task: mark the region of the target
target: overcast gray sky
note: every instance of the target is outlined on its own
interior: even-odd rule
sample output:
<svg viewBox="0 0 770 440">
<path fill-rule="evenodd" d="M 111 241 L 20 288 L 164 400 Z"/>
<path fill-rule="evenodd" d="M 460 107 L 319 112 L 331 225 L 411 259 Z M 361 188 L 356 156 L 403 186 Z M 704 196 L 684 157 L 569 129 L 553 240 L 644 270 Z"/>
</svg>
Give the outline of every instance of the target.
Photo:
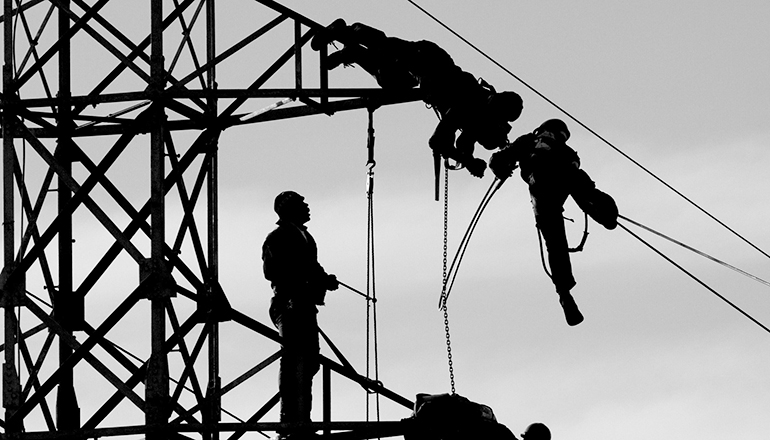
<svg viewBox="0 0 770 440">
<path fill-rule="evenodd" d="M 551 425 L 555 439 L 732 438 L 765 439 L 770 429 L 768 387 L 769 335 L 621 229 L 608 232 L 592 221 L 585 251 L 572 257 L 578 286 L 572 291 L 587 320 L 575 328 L 567 328 L 550 281 L 543 271 L 527 191 L 517 174 L 496 194 L 475 231 L 449 302 L 457 393 L 491 406 L 499 420 L 518 434 L 535 419 Z M 770 5 L 760 1 L 719 2 L 669 1 L 628 2 L 480 1 L 422 0 L 419 4 L 606 139 L 760 247 L 770 246 L 767 167 L 770 163 L 770 30 Z M 365 288 L 366 213 L 365 182 L 366 111 L 274 123 L 225 133 L 222 146 L 224 232 L 238 231 L 223 248 L 223 280 L 236 303 L 265 321 L 270 290 L 259 271 L 258 245 L 273 226 L 272 199 L 280 190 L 293 189 L 305 195 L 313 213 L 309 227 L 319 243 L 322 264 L 346 283 Z M 437 119 L 421 102 L 380 109 L 376 113 L 375 215 L 380 377 L 387 386 L 405 395 L 450 391 L 442 316 L 436 306 L 441 289 L 442 205 L 432 201 L 432 170 L 427 141 Z M 570 142 L 599 187 L 614 196 L 622 214 L 761 277 L 770 277 L 766 257 L 738 240 L 594 136 L 568 121 L 573 134 Z M 444 47 L 460 66 L 500 88 L 517 91 L 524 97 L 525 109 L 510 137 L 529 131 L 545 119 L 565 116 L 405 1 L 289 1 L 284 4 L 325 25 L 338 17 L 363 22 L 405 39 L 428 39 Z M 712 287 L 764 323 L 770 323 L 768 288 L 695 255 L 641 234 Z M 320 316 L 320 323 L 360 370 L 364 368 L 365 306 L 354 293 L 332 292 Z M 492 177 L 477 180 L 461 170 L 450 175 L 450 259 Z M 359 67 L 331 71 L 331 87 L 377 86 Z M 572 243 L 579 241 L 583 217 L 572 203 L 564 214 L 577 220 L 569 232 Z M 386 405 L 383 419 L 398 419 L 409 414 Z M 335 412 L 361 411 L 363 396 Z M 229 349 L 242 349 L 236 340 Z"/>
<path fill-rule="evenodd" d="M 577 284 L 573 294 L 587 320 L 575 328 L 567 327 L 552 286 L 541 265 L 538 241 L 526 187 L 516 173 L 492 199 L 472 238 L 448 304 L 457 393 L 492 407 L 498 419 L 518 434 L 533 420 L 548 424 L 557 440 L 676 438 L 684 440 L 733 438 L 763 440 L 770 431 L 770 335 L 620 228 L 609 232 L 592 221 L 585 251 L 572 257 Z M 769 250 L 770 136 L 770 3 L 758 0 L 719 1 L 655 0 L 645 2 L 521 0 L 420 0 L 419 4 L 608 141 L 761 248 Z M 270 287 L 261 274 L 260 245 L 274 225 L 273 197 L 289 188 L 304 195 L 313 212 L 309 228 L 318 242 L 321 263 L 342 281 L 363 291 L 366 285 L 366 111 L 360 110 L 227 129 L 220 140 L 220 279 L 234 307 L 267 324 Z M 442 275 L 442 204 L 433 201 L 433 169 L 427 141 L 438 119 L 420 102 L 385 107 L 376 111 L 375 223 L 379 374 L 385 386 L 405 396 L 450 391 L 443 318 L 437 307 Z M 339 17 L 368 24 L 407 40 L 431 39 L 449 52 L 459 66 L 503 90 L 514 90 L 524 98 L 524 112 L 511 131 L 511 138 L 530 131 L 547 118 L 566 119 L 584 168 L 616 201 L 622 214 L 767 280 L 770 276 L 766 257 L 726 231 L 620 154 L 404 0 L 285 0 L 281 3 L 324 25 Z M 769 288 L 631 227 L 729 300 L 766 325 L 770 325 Z M 366 304 L 358 295 L 343 289 L 330 293 L 319 317 L 322 327 L 360 372 L 366 371 Z M 478 180 L 462 170 L 450 173 L 449 232 L 450 259 L 493 176 Z M 227 383 L 277 348 L 227 322 L 221 329 L 223 383 Z M 274 17 L 256 2 L 217 2 L 218 47 L 222 50 Z M 276 390 L 276 367 L 226 396 L 223 407 L 246 418 Z M 285 45 L 250 51 L 254 63 L 231 63 L 217 71 L 220 88 L 246 87 Z M 334 420 L 363 420 L 365 396 L 362 389 L 334 379 Z M 75 223 L 77 262 L 94 258 L 110 240 L 86 220 Z M 73 65 L 85 70 L 75 80 L 87 84 L 115 64 L 81 41 Z M 117 181 L 148 180 L 146 150 L 132 148 L 109 175 Z M 147 11 L 123 1 L 117 19 L 133 38 L 147 33 Z M 126 347 L 146 356 L 146 314 L 120 325 Z M 376 87 L 376 82 L 358 67 L 332 70 L 330 87 Z M 127 272 L 110 273 L 107 294 L 136 283 L 135 265 L 125 257 Z M 87 392 L 79 397 L 85 415 L 97 408 L 99 387 L 89 387 L 87 374 L 76 378 Z M 576 220 L 567 231 L 572 244 L 580 240 L 583 214 L 569 201 L 565 215 Z M 94 322 L 112 310 L 107 300 L 95 295 L 87 311 Z M 410 415 L 404 408 L 383 402 L 381 419 L 394 421 Z M 267 86 L 293 88 L 290 69 Z M 146 199 L 147 193 L 138 189 L 125 193 L 136 204 Z M 316 55 L 308 47 L 303 55 L 311 67 Z M 242 111 L 257 110 L 261 103 L 247 104 Z M 126 423 L 118 413 L 108 423 Z M 81 263 L 76 279 L 90 266 Z M 274 410 L 267 421 L 278 421 Z"/>
</svg>

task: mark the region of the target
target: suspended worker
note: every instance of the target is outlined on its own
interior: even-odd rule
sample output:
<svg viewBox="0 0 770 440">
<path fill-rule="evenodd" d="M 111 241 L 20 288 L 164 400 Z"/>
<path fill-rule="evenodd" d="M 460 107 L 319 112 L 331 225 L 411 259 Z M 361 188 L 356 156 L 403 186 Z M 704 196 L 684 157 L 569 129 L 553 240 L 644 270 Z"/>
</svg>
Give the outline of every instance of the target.
<svg viewBox="0 0 770 440">
<path fill-rule="evenodd" d="M 570 292 L 576 284 L 572 271 L 563 217 L 563 205 L 569 195 L 585 213 L 607 229 L 614 229 L 617 225 L 618 209 L 612 197 L 598 189 L 587 173 L 580 168 L 579 155 L 565 143 L 571 137 L 567 125 L 560 119 L 549 119 L 532 132 L 521 136 L 507 147 L 493 154 L 490 160 L 490 168 L 498 178 L 504 179 L 510 176 L 517 165 L 521 168 L 521 177 L 528 185 L 537 227 L 545 242 L 552 281 L 555 287 L 568 324 L 573 327 L 584 320 Z"/>
<path fill-rule="evenodd" d="M 493 412 L 489 406 L 473 402 L 466 398 L 457 394 L 442 394 L 432 395 L 420 393 L 416 397 L 412 416 L 404 420 L 405 427 L 404 440 L 463 440 L 477 438 L 489 440 L 517 440 L 515 435 L 504 425 L 497 421 Z M 522 435 L 525 440 L 550 440 L 550 432 L 546 425 L 539 423 L 532 423 Z"/>
<path fill-rule="evenodd" d="M 284 191 L 275 198 L 274 209 L 279 218 L 276 228 L 266 238 L 262 248 L 263 269 L 265 278 L 270 281 L 274 293 L 269 310 L 270 318 L 277 328 L 282 339 L 282 354 L 279 374 L 280 422 L 291 425 L 287 430 L 279 431 L 280 438 L 285 438 L 293 434 L 304 435 L 309 433 L 301 431 L 301 425 L 310 421 L 312 398 L 312 379 L 319 369 L 319 339 L 317 319 L 317 306 L 324 305 L 326 291 L 338 289 L 339 284 L 335 276 L 327 274 L 318 261 L 316 243 L 304 225 L 310 220 L 310 209 L 302 196 L 292 191 Z"/>
<path fill-rule="evenodd" d="M 429 141 L 429 145 L 436 155 L 456 161 L 476 177 L 482 177 L 487 166 L 485 161 L 473 155 L 476 142 L 488 150 L 500 149 L 507 144 L 511 123 L 520 117 L 523 107 L 521 96 L 512 91 L 496 92 L 493 87 L 457 66 L 449 54 L 435 43 L 426 40 L 410 41 L 388 36 L 382 31 L 360 23 L 348 25 L 341 17 L 316 34 L 311 43 L 312 49 L 317 50 L 334 41 L 342 42 L 344 47 L 328 56 L 325 67 L 330 70 L 342 65 L 357 64 L 374 77 L 383 89 L 408 89 L 420 86 L 424 102 L 436 110 L 440 117 L 440 121 Z M 462 133 L 454 140 L 458 129 Z"/>
</svg>

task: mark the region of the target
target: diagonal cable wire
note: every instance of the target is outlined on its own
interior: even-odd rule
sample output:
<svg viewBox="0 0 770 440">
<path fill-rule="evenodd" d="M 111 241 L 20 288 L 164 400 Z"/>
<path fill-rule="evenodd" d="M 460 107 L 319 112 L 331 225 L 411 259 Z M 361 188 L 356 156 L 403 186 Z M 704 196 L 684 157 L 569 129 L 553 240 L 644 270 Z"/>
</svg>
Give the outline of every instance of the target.
<svg viewBox="0 0 770 440">
<path fill-rule="evenodd" d="M 656 235 L 708 259 L 743 275 L 767 286 L 770 287 L 770 282 L 767 281 L 732 265 L 703 252 L 666 235 L 640 223 L 621 215 L 618 216 L 618 217 L 632 224 Z"/>
<path fill-rule="evenodd" d="M 770 255 L 736 231 L 707 211 L 695 202 L 669 184 L 610 142 L 546 96 L 487 54 L 422 7 L 412 0 L 406 0 L 411 4 L 476 51 L 481 55 L 533 92 L 604 143 L 645 172 L 660 183 L 683 199 L 744 242 L 769 259 Z"/>
<path fill-rule="evenodd" d="M 691 273 L 643 239 L 619 222 L 619 226 L 631 235 L 681 271 L 715 295 L 720 299 L 758 326 L 770 334 L 770 329 L 761 323 L 742 309 L 722 295 Z"/>
</svg>

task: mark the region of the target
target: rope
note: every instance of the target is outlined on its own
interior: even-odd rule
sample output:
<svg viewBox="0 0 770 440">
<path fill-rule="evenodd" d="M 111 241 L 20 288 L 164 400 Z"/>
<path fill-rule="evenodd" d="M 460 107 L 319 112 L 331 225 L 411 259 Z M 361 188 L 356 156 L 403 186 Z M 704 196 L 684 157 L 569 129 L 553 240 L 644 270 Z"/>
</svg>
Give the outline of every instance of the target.
<svg viewBox="0 0 770 440">
<path fill-rule="evenodd" d="M 524 86 L 558 110 L 567 117 L 589 132 L 598 139 L 624 157 L 660 183 L 707 216 L 741 240 L 769 259 L 770 255 L 710 213 L 645 167 L 637 161 L 621 150 L 553 101 L 537 90 L 469 41 L 417 4 L 412 0 L 406 0 L 411 4 L 488 60 L 515 79 Z"/>
<path fill-rule="evenodd" d="M 340 285 L 346 288 L 359 295 L 368 300 L 376 302 L 376 299 L 369 296 L 365 293 L 348 285 L 345 283 L 338 280 L 339 285 Z"/>
<path fill-rule="evenodd" d="M 588 227 L 588 214 L 584 211 L 584 230 L 581 239 L 580 243 L 574 248 L 567 248 L 570 253 L 582 252 L 583 250 L 589 234 Z"/>
<path fill-rule="evenodd" d="M 553 280 L 552 274 L 549 271 L 546 264 L 545 257 L 545 252 L 544 254 L 542 235 L 540 228 L 536 225 L 535 228 L 537 230 L 538 236 L 538 240 L 540 253 L 542 266 L 547 276 Z"/>
<path fill-rule="evenodd" d="M 373 115 L 375 108 L 371 107 L 367 109 L 369 118 L 367 144 L 368 156 L 367 165 L 368 169 L 367 174 L 367 265 L 366 273 L 367 279 L 366 292 L 363 296 L 367 299 L 366 320 L 366 332 L 367 336 L 366 347 L 366 377 L 371 379 L 370 364 L 373 360 L 374 376 L 374 381 L 379 383 L 377 322 L 376 305 L 374 227 L 374 204 L 373 200 L 374 186 L 374 168 L 376 164 L 374 157 L 374 136 Z M 375 393 L 375 400 L 377 421 L 380 421 L 380 404 L 379 393 Z M 369 421 L 370 409 L 370 392 L 366 393 L 366 421 Z M 371 342 L 374 347 L 369 347 Z"/>
<path fill-rule="evenodd" d="M 667 256 L 640 237 L 634 233 L 621 223 L 618 225 L 627 232 L 674 266 L 694 280 L 741 314 L 755 324 L 770 334 L 770 329 L 761 323 L 739 307 L 712 288 Z"/>
<path fill-rule="evenodd" d="M 765 280 L 745 271 L 707 254 L 683 243 L 644 225 L 628 218 L 620 214 L 618 217 L 630 223 L 682 247 L 723 266 L 770 287 L 770 282 L 766 281 Z"/>
<path fill-rule="evenodd" d="M 439 304 L 439 308 L 444 308 L 452 289 L 460 265 L 463 258 L 472 234 L 483 212 L 493 196 L 505 181 L 495 178 L 482 199 L 461 241 L 448 272 L 445 270 L 441 297 Z"/>
<path fill-rule="evenodd" d="M 443 223 L 443 256 L 442 279 L 442 289 L 438 307 L 443 311 L 445 331 L 448 365 L 450 380 L 451 395 L 456 393 L 456 388 L 453 364 L 453 360 L 447 302 L 467 246 L 478 222 L 483 212 L 489 203 L 492 197 L 506 180 L 495 179 L 485 193 L 463 237 L 451 264 L 448 269 L 448 247 L 449 187 L 448 179 L 449 173 L 449 167 L 444 168 L 444 200 Z"/>
</svg>

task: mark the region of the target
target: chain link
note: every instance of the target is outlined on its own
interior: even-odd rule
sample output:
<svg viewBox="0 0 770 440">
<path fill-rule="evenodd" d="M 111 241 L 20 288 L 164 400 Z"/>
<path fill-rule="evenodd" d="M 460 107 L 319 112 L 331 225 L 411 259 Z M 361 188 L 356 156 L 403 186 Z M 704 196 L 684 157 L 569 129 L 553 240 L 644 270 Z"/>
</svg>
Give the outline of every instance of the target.
<svg viewBox="0 0 770 440">
<path fill-rule="evenodd" d="M 447 269 L 448 241 L 448 195 L 449 186 L 448 182 L 449 172 L 449 168 L 445 166 L 444 181 L 444 191 L 443 244 L 443 271 L 442 284 L 441 307 L 444 315 L 444 319 L 448 365 L 450 380 L 451 394 L 455 395 L 455 383 L 452 354 L 448 312 L 446 301 Z"/>
<path fill-rule="evenodd" d="M 452 395 L 456 394 L 455 387 L 455 383 L 452 354 L 448 315 L 448 310 L 445 304 L 443 308 L 444 316 L 444 320 L 446 336 L 447 355 L 448 359 L 448 365 L 450 380 L 451 393 Z"/>
<path fill-rule="evenodd" d="M 443 261 L 442 284 L 442 289 L 441 302 L 442 310 L 446 305 L 445 297 L 446 293 L 447 277 L 448 238 L 448 168 L 445 168 L 444 183 L 444 195 L 443 228 Z"/>
</svg>

